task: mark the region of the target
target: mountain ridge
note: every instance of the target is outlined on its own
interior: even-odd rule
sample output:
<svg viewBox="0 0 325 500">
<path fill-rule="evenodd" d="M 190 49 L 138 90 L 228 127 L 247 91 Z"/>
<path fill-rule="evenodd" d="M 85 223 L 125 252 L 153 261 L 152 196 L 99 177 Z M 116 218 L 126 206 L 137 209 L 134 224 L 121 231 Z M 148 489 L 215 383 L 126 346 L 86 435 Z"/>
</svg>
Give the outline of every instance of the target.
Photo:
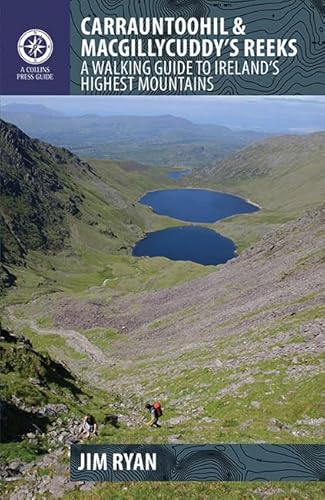
<svg viewBox="0 0 325 500">
<path fill-rule="evenodd" d="M 64 184 L 64 170 L 68 168 L 68 164 L 80 171 L 91 171 L 91 167 L 66 150 L 57 148 L 37 140 L 33 140 L 16 127 L 0 120 L 1 174 L 1 182 L 0 187 L 2 195 L 1 208 L 2 222 L 6 229 L 6 241 L 11 240 L 10 251 L 5 243 L 2 255 L 5 262 L 10 263 L 10 254 L 25 255 L 28 249 L 56 249 L 61 248 L 68 232 L 64 213 L 69 212 L 75 216 L 79 214 L 83 196 L 74 194 L 75 185 Z M 16 202 L 12 204 L 12 197 Z"/>
<path fill-rule="evenodd" d="M 65 147 L 84 157 L 107 158 L 119 160 L 135 160 L 141 163 L 165 166 L 190 165 L 203 166 L 206 161 L 210 163 L 214 159 L 222 158 L 228 153 L 265 136 L 262 132 L 245 130 L 237 131 L 221 125 L 201 125 L 184 118 L 168 114 L 155 116 L 135 115 L 111 115 L 104 116 L 93 114 L 78 116 L 55 116 L 43 114 L 21 112 L 11 112 L 4 105 L 1 112 L 4 119 L 14 123 L 31 136 Z M 177 143 L 179 151 L 175 149 Z"/>
<path fill-rule="evenodd" d="M 1 106 L 1 110 L 5 113 L 9 112 L 10 113 L 22 113 L 22 112 L 38 114 L 54 116 L 65 116 L 61 113 L 47 106 L 41 104 L 17 103 L 9 103 Z"/>
<path fill-rule="evenodd" d="M 319 148 L 320 154 L 324 155 L 325 143 L 325 132 L 320 131 L 304 135 L 282 135 L 264 139 L 246 147 L 230 155 L 225 159 L 218 162 L 215 165 L 202 170 L 208 175 L 212 175 L 221 180 L 228 180 L 232 178 L 241 176 L 241 173 L 247 177 L 251 175 L 266 175 L 272 171 L 271 162 L 269 161 L 268 168 L 263 168 L 263 163 L 257 160 L 262 150 L 265 155 L 274 156 L 274 167 L 280 166 L 281 159 L 281 155 L 286 154 L 286 155 L 295 154 L 297 159 L 303 154 L 302 160 L 306 162 L 306 157 L 311 154 L 310 147 Z M 257 161 L 251 161 L 255 155 Z M 307 154 L 305 147 L 309 148 Z M 300 148 L 295 152 L 295 148 Z M 254 167 L 255 171 L 251 172 Z"/>
</svg>

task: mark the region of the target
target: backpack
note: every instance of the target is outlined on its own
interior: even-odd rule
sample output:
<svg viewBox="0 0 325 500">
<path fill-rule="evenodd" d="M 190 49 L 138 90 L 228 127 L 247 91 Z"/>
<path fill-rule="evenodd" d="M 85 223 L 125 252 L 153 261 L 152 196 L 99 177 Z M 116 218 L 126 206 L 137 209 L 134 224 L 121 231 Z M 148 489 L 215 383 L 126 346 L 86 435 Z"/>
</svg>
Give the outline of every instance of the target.
<svg viewBox="0 0 325 500">
<path fill-rule="evenodd" d="M 86 420 L 87 424 L 91 426 L 94 426 L 95 420 L 94 422 L 94 417 L 92 415 L 88 415 Z"/>
<path fill-rule="evenodd" d="M 158 401 L 153 403 L 153 407 L 155 410 L 158 417 L 161 417 L 163 413 L 162 410 L 160 402 L 159 403 Z"/>
</svg>

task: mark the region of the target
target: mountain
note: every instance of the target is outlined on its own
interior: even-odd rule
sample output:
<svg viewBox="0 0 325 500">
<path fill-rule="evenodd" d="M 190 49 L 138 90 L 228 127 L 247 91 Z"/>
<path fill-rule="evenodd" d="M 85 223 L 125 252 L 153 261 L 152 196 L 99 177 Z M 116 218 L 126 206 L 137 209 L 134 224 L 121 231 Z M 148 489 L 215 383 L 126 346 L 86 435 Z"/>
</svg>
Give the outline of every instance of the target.
<svg viewBox="0 0 325 500">
<path fill-rule="evenodd" d="M 216 162 L 213 166 L 204 169 L 199 173 L 227 189 L 240 189 L 242 194 L 253 199 L 265 208 L 276 209 L 278 213 L 301 210 L 322 201 L 325 193 L 324 176 L 325 154 L 325 131 L 301 136 L 281 136 L 266 139 L 258 142 L 230 155 L 224 160 Z"/>
<path fill-rule="evenodd" d="M 121 160 L 131 160 L 150 165 L 173 166 L 177 165 L 204 166 L 224 157 L 231 152 L 265 136 L 263 133 L 246 130 L 234 131 L 227 127 L 215 125 L 197 125 L 188 120 L 170 115 L 154 116 L 106 116 L 88 115 L 73 117 L 57 116 L 43 108 L 39 114 L 34 108 L 28 112 L 28 104 L 20 112 L 20 105 L 9 105 L 3 107 L 1 113 L 4 119 L 15 124 L 30 135 L 69 149 L 74 152 L 84 157 L 107 158 Z"/>
<path fill-rule="evenodd" d="M 73 99 L 44 97 L 32 98 L 15 98 L 18 106 L 20 102 L 43 102 L 68 116 L 79 116 L 87 114 L 96 114 L 102 116 L 119 116 L 126 114 L 134 116 L 159 116 L 168 114 L 181 117 L 197 124 L 206 124 L 221 125 L 236 130 L 255 130 L 269 134 L 308 133 L 324 129 L 325 113 L 325 101 L 323 96 L 239 96 L 235 98 L 229 98 L 229 96 L 202 96 L 195 98 L 191 96 L 169 96 L 165 95 L 162 99 L 154 97 L 140 96 L 133 96 L 126 99 L 122 96 L 99 96 L 87 99 L 77 97 Z M 320 4 L 323 0 L 314 0 Z M 5 97 L 2 102 L 8 102 Z"/>
<path fill-rule="evenodd" d="M 1 152 L 0 181 L 1 198 L 0 205 L 1 245 L 1 282 L 2 288 L 15 284 L 15 276 L 9 266 L 26 264 L 26 260 L 36 251 L 50 255 L 61 251 L 74 252 L 80 257 L 80 249 L 75 247 L 77 242 L 83 246 L 83 252 L 96 241 L 99 248 L 114 249 L 115 253 L 123 252 L 142 235 L 145 224 L 145 209 L 135 207 L 134 202 L 145 189 L 153 186 L 151 179 L 145 169 L 141 169 L 141 174 L 134 174 L 139 186 L 134 188 L 134 177 L 129 172 L 130 187 L 124 187 L 127 165 L 121 166 L 111 163 L 97 164 L 97 170 L 68 151 L 29 137 L 16 127 L 0 120 L 0 148 Z M 156 172 L 156 178 L 160 179 L 160 174 Z"/>
<path fill-rule="evenodd" d="M 225 160 L 217 162 L 214 166 L 208 167 L 203 171 L 219 180 L 226 181 L 247 179 L 258 176 L 262 177 L 267 176 L 282 175 L 295 166 L 295 170 L 298 171 L 300 165 L 315 164 L 318 158 L 320 166 L 323 165 L 323 161 L 325 146 L 325 132 L 319 132 L 301 136 L 287 135 L 265 139 L 256 143 L 228 156 Z"/>
<path fill-rule="evenodd" d="M 15 262 L 19 256 L 25 255 L 28 250 L 37 249 L 47 250 L 61 248 L 68 231 L 66 216 L 69 212 L 76 217 L 80 212 L 80 206 L 84 197 L 68 174 L 69 168 L 76 174 L 91 176 L 91 168 L 66 150 L 56 148 L 36 140 L 32 140 L 17 128 L 2 121 L 0 125 L 1 171 L 1 220 L 5 230 L 3 249 L 2 255 L 5 262 Z"/>
<path fill-rule="evenodd" d="M 43 105 L 39 104 L 9 103 L 11 104 L 1 105 L 1 113 L 6 114 L 34 114 L 39 115 L 50 116 L 54 117 L 65 116 L 63 114 L 55 110 Z"/>
</svg>

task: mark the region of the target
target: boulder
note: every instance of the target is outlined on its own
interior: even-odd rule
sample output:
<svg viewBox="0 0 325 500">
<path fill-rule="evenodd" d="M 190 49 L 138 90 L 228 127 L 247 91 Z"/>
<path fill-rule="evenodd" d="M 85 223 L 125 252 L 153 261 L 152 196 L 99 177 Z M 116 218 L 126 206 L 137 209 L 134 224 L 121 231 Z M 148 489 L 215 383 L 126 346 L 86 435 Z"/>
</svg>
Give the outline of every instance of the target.
<svg viewBox="0 0 325 500">
<path fill-rule="evenodd" d="M 110 415 L 106 415 L 104 421 L 105 424 L 109 424 L 115 427 L 118 427 L 118 416 L 113 414 L 108 414 Z"/>
</svg>

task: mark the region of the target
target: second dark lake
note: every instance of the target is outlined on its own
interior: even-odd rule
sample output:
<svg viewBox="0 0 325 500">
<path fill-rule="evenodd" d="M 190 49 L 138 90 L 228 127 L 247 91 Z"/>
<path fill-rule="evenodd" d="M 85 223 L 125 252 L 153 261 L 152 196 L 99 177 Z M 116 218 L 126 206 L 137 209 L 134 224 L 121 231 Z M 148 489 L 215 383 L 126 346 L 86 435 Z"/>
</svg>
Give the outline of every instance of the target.
<svg viewBox="0 0 325 500">
<path fill-rule="evenodd" d="M 140 199 L 140 203 L 150 206 L 155 213 L 168 216 L 180 220 L 198 223 L 212 223 L 216 221 L 233 215 L 254 212 L 260 209 L 257 206 L 237 196 L 225 193 L 207 190 L 208 189 L 169 189 L 165 190 L 157 191 L 147 193 Z"/>
<path fill-rule="evenodd" d="M 234 242 L 210 229 L 198 226 L 183 226 L 169 228 L 162 230 L 148 233 L 145 238 L 139 241 L 135 246 L 133 250 L 133 256 L 148 256 L 153 257 L 162 256 L 174 260 L 190 261 L 205 265 L 215 265 L 223 263 L 236 256 Z"/>
</svg>

